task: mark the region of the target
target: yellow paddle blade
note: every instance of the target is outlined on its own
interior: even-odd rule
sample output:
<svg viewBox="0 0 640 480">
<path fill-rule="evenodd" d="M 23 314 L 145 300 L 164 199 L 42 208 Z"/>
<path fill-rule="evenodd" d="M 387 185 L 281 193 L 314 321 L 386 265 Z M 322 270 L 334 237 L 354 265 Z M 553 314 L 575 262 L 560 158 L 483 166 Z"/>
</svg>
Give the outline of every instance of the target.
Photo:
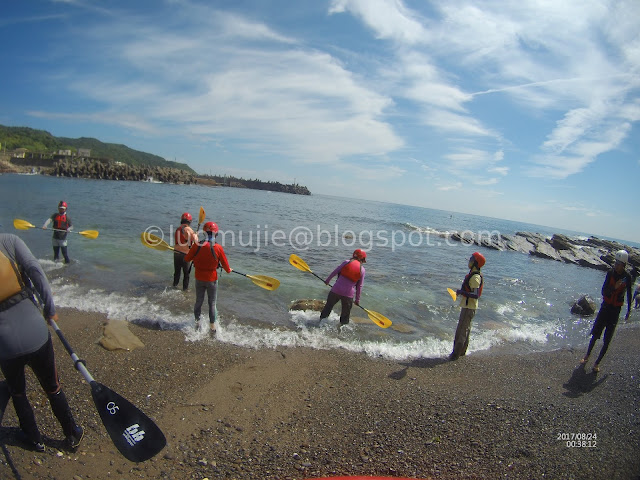
<svg viewBox="0 0 640 480">
<path fill-rule="evenodd" d="M 245 275 L 250 279 L 251 279 L 253 283 L 265 289 L 270 290 L 276 290 L 280 285 L 280 281 L 272 277 L 261 275 Z"/>
<path fill-rule="evenodd" d="M 312 272 L 310 268 L 305 261 L 298 256 L 294 254 L 290 254 L 289 261 L 292 265 L 300 270 L 308 272 Z"/>
<path fill-rule="evenodd" d="M 26 230 L 31 228 L 35 228 L 36 227 L 32 224 L 24 220 L 18 219 L 13 219 L 13 224 L 16 229 L 22 230 Z"/>
<path fill-rule="evenodd" d="M 98 238 L 99 232 L 95 230 L 85 230 L 87 231 L 83 231 L 77 232 L 81 235 L 87 238 L 94 239 Z"/>
<path fill-rule="evenodd" d="M 361 307 L 368 315 L 370 319 L 380 327 L 383 328 L 387 328 L 391 326 L 392 322 L 388 318 L 381 314 L 377 312 L 369 310 L 363 307 Z"/>
<path fill-rule="evenodd" d="M 168 250 L 172 250 L 174 249 L 161 238 L 147 232 L 143 232 L 141 235 L 141 241 L 146 247 L 162 251 Z"/>
<path fill-rule="evenodd" d="M 456 301 L 457 296 L 456 292 L 452 289 L 451 288 L 447 288 L 448 293 L 450 294 L 454 302 L 455 301 Z"/>
<path fill-rule="evenodd" d="M 202 224 L 204 221 L 206 217 L 206 214 L 204 209 L 201 205 L 199 213 L 199 224 Z"/>
</svg>

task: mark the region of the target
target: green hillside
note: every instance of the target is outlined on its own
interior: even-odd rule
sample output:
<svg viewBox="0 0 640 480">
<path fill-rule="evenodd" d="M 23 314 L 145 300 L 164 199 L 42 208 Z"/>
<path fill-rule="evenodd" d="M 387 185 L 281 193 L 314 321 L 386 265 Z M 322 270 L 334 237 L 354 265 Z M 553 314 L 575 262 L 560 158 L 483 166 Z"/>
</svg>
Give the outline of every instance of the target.
<svg viewBox="0 0 640 480">
<path fill-rule="evenodd" d="M 75 139 L 63 137 L 56 137 L 43 130 L 38 130 L 26 127 L 9 127 L 0 125 L 0 142 L 3 150 L 11 151 L 22 147 L 32 152 L 42 152 L 55 153 L 59 150 L 70 150 L 75 153 L 80 149 L 91 149 L 91 157 L 106 158 L 136 166 L 145 165 L 180 169 L 196 175 L 194 170 L 186 164 L 166 160 L 159 156 L 135 150 L 121 144 L 105 143 L 93 138 L 81 138 Z"/>
</svg>

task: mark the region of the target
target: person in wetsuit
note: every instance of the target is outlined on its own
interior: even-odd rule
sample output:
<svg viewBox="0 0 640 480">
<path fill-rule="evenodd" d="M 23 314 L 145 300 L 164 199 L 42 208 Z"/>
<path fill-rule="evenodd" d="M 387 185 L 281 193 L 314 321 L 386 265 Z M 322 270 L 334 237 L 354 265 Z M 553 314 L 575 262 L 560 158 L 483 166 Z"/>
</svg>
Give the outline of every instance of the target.
<svg viewBox="0 0 640 480">
<path fill-rule="evenodd" d="M 352 258 L 341 263 L 325 280 L 327 286 L 334 276 L 339 275 L 329 293 L 324 307 L 320 315 L 320 322 L 329 316 L 334 306 L 340 301 L 341 305 L 340 323 L 338 329 L 340 332 L 341 327 L 349 323 L 350 314 L 354 301 L 355 295 L 355 304 L 359 306 L 361 291 L 365 276 L 365 269 L 363 265 L 366 261 L 366 252 L 360 249 L 356 249 L 353 253 Z"/>
<path fill-rule="evenodd" d="M 593 371 L 598 372 L 600 363 L 606 353 L 616 328 L 624 301 L 625 293 L 626 292 L 628 306 L 625 321 L 629 318 L 631 306 L 631 295 L 632 281 L 631 276 L 626 270 L 626 265 L 628 261 L 628 252 L 621 250 L 615 253 L 615 262 L 614 267 L 607 272 L 601 291 L 603 298 L 602 304 L 594 323 L 590 334 L 592 337 L 590 341 L 586 355 L 581 359 L 581 364 L 585 365 L 597 340 L 601 337 L 604 329 L 604 338 L 602 347 L 600 353 L 593 366 Z"/>
<path fill-rule="evenodd" d="M 453 350 L 449 357 L 451 361 L 465 355 L 468 347 L 472 319 L 474 318 L 478 305 L 478 301 L 482 293 L 484 284 L 481 269 L 486 262 L 485 257 L 478 252 L 474 252 L 470 258 L 468 264 L 470 270 L 466 276 L 461 287 L 456 293 L 460 298 L 460 302 L 461 310 L 454 340 Z"/>
<path fill-rule="evenodd" d="M 205 293 L 207 294 L 208 304 L 208 312 L 211 332 L 215 332 L 216 328 L 217 312 L 216 306 L 217 300 L 217 285 L 218 275 L 216 270 L 220 264 L 228 274 L 233 270 L 230 267 L 224 251 L 223 247 L 215 242 L 219 229 L 216 223 L 212 222 L 208 222 L 203 226 L 203 230 L 207 236 L 207 241 L 201 244 L 194 244 L 189 251 L 185 258 L 186 263 L 192 261 L 195 267 L 196 289 L 196 299 L 194 309 L 195 322 L 197 328 L 199 324 Z"/>
<path fill-rule="evenodd" d="M 183 275 L 183 290 L 188 290 L 190 276 L 191 264 L 184 258 L 193 244 L 197 243 L 197 235 L 191 227 L 192 217 L 187 211 L 181 217 L 181 224 L 176 230 L 174 236 L 174 267 L 173 288 L 178 287 L 181 274 Z"/>
<path fill-rule="evenodd" d="M 33 371 L 48 398 L 51 408 L 63 430 L 67 447 L 73 450 L 79 445 L 84 433 L 82 428 L 76 424 L 65 395 L 59 382 L 51 336 L 44 319 L 58 320 L 49 283 L 38 261 L 20 238 L 11 234 L 0 234 L 0 367 L 4 376 L 19 421 L 20 429 L 26 443 L 38 452 L 45 452 L 45 447 L 26 393 L 25 368 L 27 364 Z M 36 293 L 43 306 L 42 313 L 33 294 Z"/>
<path fill-rule="evenodd" d="M 70 261 L 68 254 L 67 238 L 68 232 L 72 230 L 72 224 L 71 220 L 67 214 L 67 203 L 64 201 L 60 201 L 58 205 L 58 212 L 54 214 L 43 224 L 42 229 L 46 229 L 50 223 L 53 223 L 53 230 L 52 242 L 54 254 L 54 262 L 59 260 L 60 249 L 64 259 L 64 263 L 68 264 Z"/>
</svg>

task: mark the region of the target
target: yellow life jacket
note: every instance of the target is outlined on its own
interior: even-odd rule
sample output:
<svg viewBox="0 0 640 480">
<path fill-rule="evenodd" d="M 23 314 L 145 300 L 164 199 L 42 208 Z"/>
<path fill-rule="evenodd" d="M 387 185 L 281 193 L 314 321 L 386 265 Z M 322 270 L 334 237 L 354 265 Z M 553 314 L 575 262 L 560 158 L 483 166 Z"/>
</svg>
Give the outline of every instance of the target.
<svg viewBox="0 0 640 480">
<path fill-rule="evenodd" d="M 0 249 L 0 302 L 1 302 L 21 292 L 24 288 L 25 284 L 19 271 L 16 264 L 4 255 L 4 254 Z"/>
</svg>

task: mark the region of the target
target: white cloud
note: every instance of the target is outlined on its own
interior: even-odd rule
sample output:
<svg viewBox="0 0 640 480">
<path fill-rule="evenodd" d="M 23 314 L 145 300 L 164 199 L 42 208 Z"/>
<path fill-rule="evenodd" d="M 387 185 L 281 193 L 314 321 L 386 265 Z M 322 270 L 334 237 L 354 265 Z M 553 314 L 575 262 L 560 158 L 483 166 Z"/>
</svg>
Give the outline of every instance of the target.
<svg viewBox="0 0 640 480">
<path fill-rule="evenodd" d="M 330 14 L 350 12 L 363 20 L 365 24 L 375 32 L 377 38 L 388 39 L 404 44 L 412 44 L 424 41 L 426 36 L 425 28 L 415 12 L 405 7 L 402 1 L 398 0 L 332 0 L 329 10 Z"/>
<path fill-rule="evenodd" d="M 441 191 L 445 191 L 460 190 L 463 186 L 462 182 L 453 182 L 455 183 L 443 184 L 440 185 L 436 188 Z"/>
</svg>

